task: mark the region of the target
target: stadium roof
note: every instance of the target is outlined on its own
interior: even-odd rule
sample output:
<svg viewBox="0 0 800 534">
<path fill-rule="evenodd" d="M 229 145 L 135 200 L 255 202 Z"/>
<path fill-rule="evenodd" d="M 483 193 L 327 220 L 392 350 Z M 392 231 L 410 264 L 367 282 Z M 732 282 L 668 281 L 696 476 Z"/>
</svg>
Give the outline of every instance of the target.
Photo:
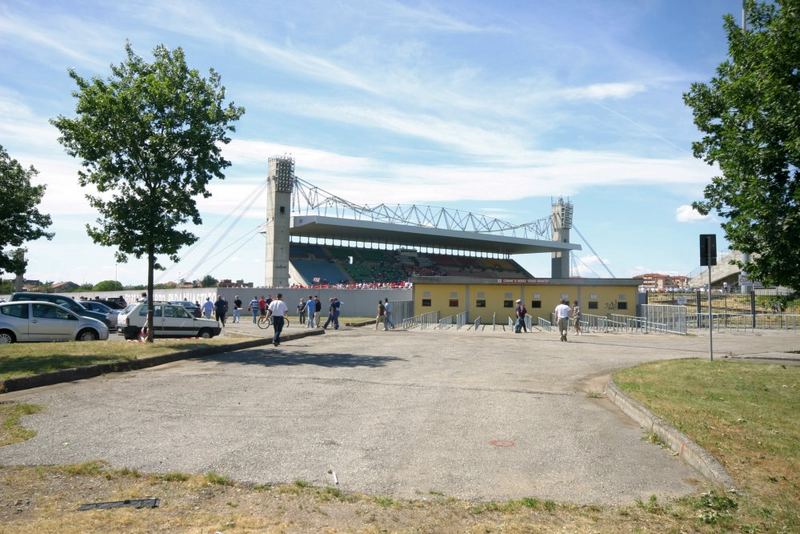
<svg viewBox="0 0 800 534">
<path fill-rule="evenodd" d="M 572 243 L 562 243 L 549 240 L 538 240 L 475 232 L 450 230 L 398 224 L 312 215 L 291 217 L 290 235 L 314 238 L 402 245 L 412 247 L 427 247 L 514 255 L 519 254 L 557 252 L 582 249 L 580 245 Z"/>
</svg>

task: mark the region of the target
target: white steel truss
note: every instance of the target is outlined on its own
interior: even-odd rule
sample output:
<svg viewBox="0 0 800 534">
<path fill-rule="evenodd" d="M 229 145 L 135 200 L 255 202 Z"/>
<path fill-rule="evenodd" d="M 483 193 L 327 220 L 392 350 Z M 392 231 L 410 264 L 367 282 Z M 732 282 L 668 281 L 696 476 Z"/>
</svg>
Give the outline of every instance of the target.
<svg viewBox="0 0 800 534">
<path fill-rule="evenodd" d="M 496 218 L 455 209 L 416 205 L 388 205 L 383 203 L 373 206 L 355 204 L 296 177 L 292 193 L 292 213 L 299 215 L 315 215 L 398 224 L 430 228 L 535 239 L 551 239 L 552 223 L 551 217 L 547 217 L 523 224 L 514 224 Z"/>
</svg>

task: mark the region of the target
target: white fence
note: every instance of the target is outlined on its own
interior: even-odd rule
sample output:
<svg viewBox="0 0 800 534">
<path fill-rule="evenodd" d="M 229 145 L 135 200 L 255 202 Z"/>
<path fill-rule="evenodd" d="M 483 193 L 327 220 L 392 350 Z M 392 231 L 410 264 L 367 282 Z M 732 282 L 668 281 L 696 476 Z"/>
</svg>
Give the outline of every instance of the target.
<svg viewBox="0 0 800 534">
<path fill-rule="evenodd" d="M 439 316 L 438 310 L 433 312 L 430 312 L 417 316 L 404 319 L 400 324 L 400 327 L 407 330 L 413 328 L 418 328 L 423 329 L 430 328 L 434 328 L 438 326 Z"/>
</svg>

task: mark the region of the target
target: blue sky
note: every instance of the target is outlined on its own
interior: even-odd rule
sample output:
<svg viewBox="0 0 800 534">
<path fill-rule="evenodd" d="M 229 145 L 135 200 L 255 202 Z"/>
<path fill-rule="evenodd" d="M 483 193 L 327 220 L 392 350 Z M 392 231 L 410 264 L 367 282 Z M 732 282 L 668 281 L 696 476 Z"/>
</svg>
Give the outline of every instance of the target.
<svg viewBox="0 0 800 534">
<path fill-rule="evenodd" d="M 617 277 L 655 271 L 684 274 L 698 267 L 698 233 L 717 233 L 720 250 L 726 247 L 718 220 L 693 213 L 689 207 L 716 171 L 691 155 L 691 143 L 699 137 L 681 97 L 693 81 L 708 81 L 727 52 L 721 15 L 740 12 L 740 0 L 557 0 L 479 2 L 366 0 L 362 1 L 235 2 L 169 1 L 90 2 L 1 0 L 0 9 L 0 142 L 16 160 L 39 169 L 37 181 L 48 185 L 41 209 L 53 216 L 54 239 L 29 243 L 29 278 L 83 282 L 117 278 L 124 283 L 141 283 L 147 278 L 143 261 L 115 265 L 112 249 L 93 245 L 83 226 L 95 218 L 76 179 L 79 163 L 65 154 L 48 119 L 74 113 L 73 84 L 66 72 L 71 67 L 84 76 L 107 77 L 110 64 L 122 61 L 126 39 L 145 58 L 157 44 L 184 48 L 189 64 L 205 74 L 211 66 L 221 74 L 229 99 L 247 109 L 224 153 L 232 162 L 224 180 L 212 184 L 212 198 L 198 201 L 204 224 L 195 231 L 203 239 L 182 261 L 160 277 L 164 280 L 212 274 L 217 277 L 263 281 L 264 238 L 257 235 L 235 253 L 224 244 L 252 232 L 264 214 L 263 202 L 257 202 L 202 264 L 194 268 L 217 237 L 210 231 L 266 177 L 266 157 L 290 152 L 296 159 L 296 175 L 348 200 L 369 204 L 428 204 L 477 211 L 520 223 L 548 216 L 551 197 L 567 196 L 575 203 L 575 224 Z M 519 256 L 515 258 L 536 276 L 549 276 L 549 256 Z M 583 275 L 606 274 L 586 245 L 579 264 Z"/>
</svg>

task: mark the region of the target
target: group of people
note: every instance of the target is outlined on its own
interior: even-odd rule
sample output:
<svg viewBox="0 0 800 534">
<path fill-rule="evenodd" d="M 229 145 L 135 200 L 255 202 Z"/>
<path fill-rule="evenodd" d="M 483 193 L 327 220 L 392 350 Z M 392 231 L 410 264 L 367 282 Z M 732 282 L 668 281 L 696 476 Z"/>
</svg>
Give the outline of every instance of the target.
<svg viewBox="0 0 800 534">
<path fill-rule="evenodd" d="M 383 324 L 384 330 L 394 329 L 395 326 L 392 320 L 392 305 L 386 297 L 384 301 L 378 300 L 378 303 L 375 329 L 378 330 L 380 324 Z"/>
<path fill-rule="evenodd" d="M 314 296 L 309 295 L 308 299 L 301 298 L 297 306 L 298 315 L 301 324 L 306 324 L 306 328 L 319 328 L 322 309 L 322 303 L 318 295 Z M 329 302 L 328 316 L 322 328 L 327 329 L 331 324 L 335 329 L 339 330 L 339 318 L 341 311 L 342 302 L 336 297 L 330 297 Z"/>
<path fill-rule="evenodd" d="M 290 288 L 313 289 L 400 289 L 409 289 L 413 287 L 413 283 L 406 281 L 397 281 L 395 282 L 363 282 L 355 283 L 351 282 L 329 283 L 317 283 L 310 285 L 292 284 Z"/>
<path fill-rule="evenodd" d="M 227 315 L 229 310 L 229 306 L 228 302 L 222 295 L 218 295 L 217 299 L 212 303 L 211 298 L 207 297 L 205 303 L 201 306 L 196 300 L 195 305 L 195 314 L 202 314 L 203 318 L 211 319 L 213 314 L 222 327 L 225 327 Z M 234 299 L 234 303 L 232 321 L 234 323 L 239 323 L 242 304 L 240 297 L 237 294 Z"/>
<path fill-rule="evenodd" d="M 581 335 L 581 328 L 580 324 L 582 315 L 578 300 L 574 301 L 574 306 L 570 308 L 568 299 L 562 299 L 559 305 L 555 307 L 554 312 L 557 322 L 561 341 L 566 343 L 569 326 L 569 321 L 572 317 L 576 335 Z M 515 312 L 516 318 L 515 329 L 515 333 L 519 333 L 524 330 L 527 334 L 527 329 L 525 319 L 527 315 L 527 310 L 522 300 L 517 298 Z"/>
</svg>

